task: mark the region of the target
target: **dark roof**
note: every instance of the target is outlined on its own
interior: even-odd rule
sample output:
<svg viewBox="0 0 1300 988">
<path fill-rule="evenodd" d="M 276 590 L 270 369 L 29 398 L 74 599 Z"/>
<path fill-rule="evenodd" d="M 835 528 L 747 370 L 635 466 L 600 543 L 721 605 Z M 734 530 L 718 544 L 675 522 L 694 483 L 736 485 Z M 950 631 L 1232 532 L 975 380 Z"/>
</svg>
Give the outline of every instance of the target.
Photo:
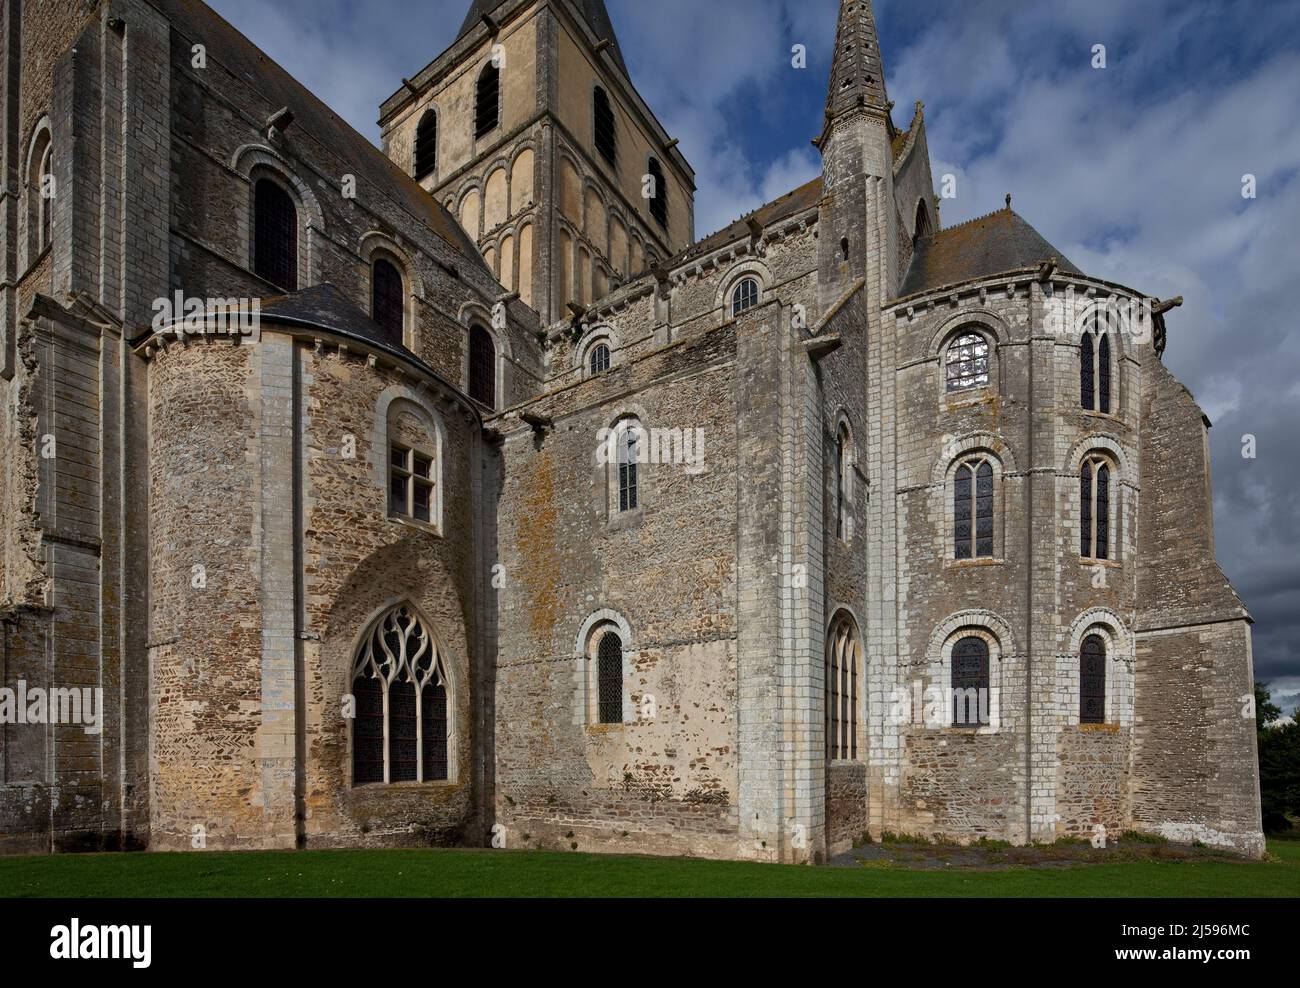
<svg viewBox="0 0 1300 988">
<path fill-rule="evenodd" d="M 309 135 L 324 147 L 344 159 L 357 176 L 360 189 L 369 186 L 381 191 L 469 260 L 485 267 L 476 246 L 448 211 L 373 144 L 344 121 L 272 59 L 200 0 L 149 0 L 187 40 L 204 42 L 210 59 L 219 63 L 247 85 L 251 93 L 261 97 L 266 115 L 285 105 L 294 113 L 295 121 L 288 133 L 290 143 L 298 132 Z"/>
<path fill-rule="evenodd" d="M 603 0 L 571 0 L 572 4 L 585 19 L 598 39 L 609 39 L 608 52 L 625 75 L 629 74 L 609 15 Z M 481 19 L 483 14 L 490 14 L 506 0 L 472 0 L 470 8 L 457 36 L 457 41 L 467 35 Z"/>
<path fill-rule="evenodd" d="M 323 283 L 291 293 L 267 298 L 260 301 L 260 317 L 272 321 L 279 319 L 314 324 L 382 347 L 407 356 L 412 356 L 399 339 L 395 339 L 381 327 L 337 287 L 330 283 Z"/>
<path fill-rule="evenodd" d="M 820 176 L 800 187 L 762 206 L 718 231 L 698 241 L 682 252 L 665 262 L 664 267 L 672 267 L 726 245 L 749 234 L 749 219 L 754 219 L 764 228 L 817 205 L 822 196 L 822 180 Z"/>
<path fill-rule="evenodd" d="M 1016 213 L 1007 208 L 920 239 L 899 293 L 900 297 L 927 292 L 938 288 L 1033 266 L 1054 257 L 1062 271 L 1071 274 L 1082 274 L 1077 268 Z"/>
</svg>

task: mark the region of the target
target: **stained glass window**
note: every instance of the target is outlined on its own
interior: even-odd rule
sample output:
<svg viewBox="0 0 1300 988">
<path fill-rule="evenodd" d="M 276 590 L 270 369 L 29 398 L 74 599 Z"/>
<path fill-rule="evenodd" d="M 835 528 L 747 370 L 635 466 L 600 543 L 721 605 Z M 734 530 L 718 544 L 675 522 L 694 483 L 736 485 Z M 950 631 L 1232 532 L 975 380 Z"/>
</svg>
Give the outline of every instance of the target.
<svg viewBox="0 0 1300 988">
<path fill-rule="evenodd" d="M 989 382 L 989 344 L 981 334 L 967 333 L 957 337 L 948 347 L 946 358 L 946 373 L 947 391 L 952 392 L 988 386 Z"/>
<path fill-rule="evenodd" d="M 1106 666 L 1106 653 L 1104 640 L 1096 635 L 1089 635 L 1083 640 L 1080 656 L 1080 724 L 1099 724 L 1105 722 Z"/>
</svg>

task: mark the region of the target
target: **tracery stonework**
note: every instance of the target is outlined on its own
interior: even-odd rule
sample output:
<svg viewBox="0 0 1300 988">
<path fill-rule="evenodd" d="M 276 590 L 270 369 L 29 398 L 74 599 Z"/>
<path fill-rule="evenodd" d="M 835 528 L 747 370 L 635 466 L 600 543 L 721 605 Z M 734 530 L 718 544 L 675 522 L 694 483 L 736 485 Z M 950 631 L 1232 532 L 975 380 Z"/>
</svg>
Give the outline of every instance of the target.
<svg viewBox="0 0 1300 988">
<path fill-rule="evenodd" d="M 701 240 L 694 234 L 694 173 L 674 138 L 638 96 L 600 0 L 473 0 L 453 46 L 395 84 L 380 110 L 381 152 L 197 0 L 12 3 L 23 30 L 6 31 L 5 161 L 33 163 L 62 189 L 43 214 L 32 173 L 12 176 L 1 325 L 4 684 L 103 690 L 102 724 L 5 724 L 0 739 L 0 849 L 333 847 L 487 843 L 790 861 L 824 861 L 868 832 L 1031 842 L 1129 829 L 1261 854 L 1254 720 L 1239 715 L 1252 686 L 1249 615 L 1214 560 L 1204 416 L 1162 362 L 1165 322 L 1146 294 L 1083 273 L 1009 207 L 944 228 L 920 103 L 904 129 L 894 122 L 871 3 L 842 3 L 819 147 L 824 174 Z M 225 308 L 257 301 L 257 332 L 222 332 Z M 181 294 L 202 317 L 157 321 L 154 302 Z M 1142 318 L 1102 323 L 1097 311 L 1112 301 Z M 202 39 L 209 66 L 199 75 L 188 53 Z"/>
</svg>

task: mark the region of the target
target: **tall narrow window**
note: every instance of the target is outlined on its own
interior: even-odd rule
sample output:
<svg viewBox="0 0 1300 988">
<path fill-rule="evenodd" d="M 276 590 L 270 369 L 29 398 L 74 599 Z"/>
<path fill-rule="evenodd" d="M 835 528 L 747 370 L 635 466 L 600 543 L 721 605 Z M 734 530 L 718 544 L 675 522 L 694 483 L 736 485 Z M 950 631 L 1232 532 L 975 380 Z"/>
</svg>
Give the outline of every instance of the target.
<svg viewBox="0 0 1300 988">
<path fill-rule="evenodd" d="M 1105 722 L 1106 672 L 1106 654 L 1105 643 L 1099 635 L 1089 635 L 1083 640 L 1080 655 L 1080 724 L 1100 724 Z"/>
<path fill-rule="evenodd" d="M 596 148 L 603 158 L 612 166 L 616 164 L 617 144 L 614 113 L 607 93 L 602 87 L 596 87 L 593 94 L 594 135 Z"/>
<path fill-rule="evenodd" d="M 258 276 L 287 291 L 297 290 L 297 239 L 298 225 L 296 207 L 290 194 L 277 182 L 268 178 L 256 180 L 254 191 L 254 224 L 253 269 Z"/>
<path fill-rule="evenodd" d="M 852 535 L 852 528 L 849 518 L 851 506 L 853 449 L 851 434 L 846 423 L 841 423 L 836 433 L 835 450 L 835 483 L 836 533 L 838 538 L 849 540 Z"/>
<path fill-rule="evenodd" d="M 623 647 L 619 634 L 608 630 L 600 640 L 597 652 L 597 706 L 598 722 L 602 724 L 622 723 L 623 717 Z"/>
<path fill-rule="evenodd" d="M 617 435 L 618 447 L 618 494 L 619 512 L 635 510 L 639 505 L 638 460 L 639 462 L 641 427 L 635 420 L 628 420 L 621 425 Z"/>
<path fill-rule="evenodd" d="M 668 201 L 667 190 L 662 167 L 656 158 L 650 157 L 648 164 L 648 173 L 651 180 L 650 185 L 651 195 L 649 199 L 649 206 L 651 214 L 661 227 L 666 229 L 668 224 Z"/>
<path fill-rule="evenodd" d="M 731 316 L 735 318 L 745 311 L 757 306 L 759 297 L 758 282 L 752 278 L 744 278 L 733 288 L 731 303 Z"/>
<path fill-rule="evenodd" d="M 989 345 L 985 338 L 977 333 L 965 333 L 955 338 L 949 346 L 946 355 L 946 388 L 949 393 L 988 386 L 990 380 Z"/>
<path fill-rule="evenodd" d="M 857 759 L 857 729 L 861 671 L 859 667 L 860 651 L 854 621 L 846 614 L 841 614 L 835 621 L 828 634 L 826 669 L 826 736 L 827 758 L 832 760 Z"/>
<path fill-rule="evenodd" d="M 38 250 L 43 250 L 51 244 L 52 218 L 53 207 L 52 146 L 48 146 L 42 156 L 39 169 L 39 226 L 40 230 Z"/>
<path fill-rule="evenodd" d="M 1084 410 L 1101 412 L 1107 414 L 1111 412 L 1112 394 L 1111 347 L 1106 329 L 1108 322 L 1094 313 L 1089 319 L 1087 327 L 1081 339 L 1080 352 L 1080 405 Z"/>
<path fill-rule="evenodd" d="M 599 343 L 590 351 L 589 368 L 592 375 L 603 373 L 609 369 L 611 362 L 611 355 L 609 346 L 604 343 Z"/>
<path fill-rule="evenodd" d="M 994 478 L 992 466 L 986 458 L 977 457 L 960 464 L 955 472 L 953 487 L 954 558 L 959 560 L 977 558 L 992 558 L 994 553 Z"/>
<path fill-rule="evenodd" d="M 481 138 L 492 131 L 499 124 L 500 100 L 500 71 L 490 59 L 478 78 L 476 94 L 476 122 L 475 133 L 476 139 Z"/>
<path fill-rule="evenodd" d="M 380 258 L 372 263 L 372 318 L 387 334 L 390 341 L 399 345 L 403 344 L 404 324 L 403 281 L 401 273 L 395 265 L 386 259 Z"/>
<path fill-rule="evenodd" d="M 436 110 L 431 108 L 424 113 L 417 126 L 414 159 L 414 177 L 419 180 L 434 173 L 437 167 L 438 118 Z"/>
<path fill-rule="evenodd" d="M 383 615 L 375 624 L 360 649 L 354 666 L 352 693 L 357 703 L 352 727 L 353 785 L 444 780 L 448 778 L 448 686 L 441 656 L 432 635 L 408 605 L 398 605 Z"/>
<path fill-rule="evenodd" d="M 495 408 L 496 398 L 496 357 L 494 341 L 489 333 L 480 326 L 474 325 L 470 331 L 469 370 L 469 394 L 472 399 L 490 408 Z"/>
<path fill-rule="evenodd" d="M 980 727 L 989 722 L 990 697 L 990 665 L 988 644 L 981 638 L 971 636 L 960 639 L 953 647 L 951 658 L 951 684 L 953 700 L 953 727 Z"/>
<path fill-rule="evenodd" d="M 1080 524 L 1080 555 L 1086 559 L 1106 560 L 1110 558 L 1110 485 L 1111 471 L 1109 463 L 1102 457 L 1092 456 L 1085 459 L 1080 474 L 1081 515 Z"/>
</svg>

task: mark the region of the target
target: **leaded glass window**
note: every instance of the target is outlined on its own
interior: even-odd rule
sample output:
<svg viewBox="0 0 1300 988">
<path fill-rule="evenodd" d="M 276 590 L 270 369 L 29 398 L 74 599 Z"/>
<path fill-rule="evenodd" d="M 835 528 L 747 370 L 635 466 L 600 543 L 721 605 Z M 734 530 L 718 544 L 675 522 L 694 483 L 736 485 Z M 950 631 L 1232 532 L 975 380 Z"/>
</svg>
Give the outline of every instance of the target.
<svg viewBox="0 0 1300 988">
<path fill-rule="evenodd" d="M 1089 635 L 1083 640 L 1080 655 L 1080 724 L 1099 724 L 1105 722 L 1106 668 L 1106 650 L 1104 640 L 1099 635 Z"/>
<path fill-rule="evenodd" d="M 859 696 L 861 688 L 860 651 L 855 624 L 849 616 L 841 615 L 832 626 L 828 635 L 826 667 L 826 740 L 827 758 L 833 760 L 854 759 L 858 757 L 857 734 Z"/>
<path fill-rule="evenodd" d="M 375 260 L 372 266 L 372 318 L 387 334 L 390 341 L 399 345 L 403 343 L 404 325 L 403 282 L 402 275 L 396 266 L 386 259 L 380 258 Z"/>
<path fill-rule="evenodd" d="M 1081 505 L 1080 528 L 1080 555 L 1085 559 L 1107 560 L 1111 558 L 1110 546 L 1111 514 L 1111 467 L 1107 460 L 1099 456 L 1090 456 L 1084 460 L 1080 473 L 1080 495 Z"/>
<path fill-rule="evenodd" d="M 636 509 L 639 505 L 639 483 L 638 470 L 641 430 L 638 423 L 630 421 L 622 425 L 617 436 L 618 447 L 617 452 L 618 463 L 619 511 L 624 512 Z"/>
<path fill-rule="evenodd" d="M 593 375 L 605 372 L 611 367 L 611 354 L 609 346 L 604 343 L 599 343 L 590 351 L 589 363 L 590 373 Z"/>
<path fill-rule="evenodd" d="M 757 306 L 759 293 L 758 284 L 754 278 L 743 278 L 735 287 L 732 293 L 731 308 L 731 316 L 734 318 L 749 309 Z"/>
<path fill-rule="evenodd" d="M 352 693 L 355 700 L 355 719 L 352 726 L 353 785 L 444 780 L 448 778 L 448 684 L 439 650 L 434 638 L 409 605 L 394 606 L 377 621 L 361 647 L 354 666 Z"/>
<path fill-rule="evenodd" d="M 976 457 L 959 464 L 954 475 L 953 488 L 953 518 L 954 558 L 960 560 L 976 558 L 992 558 L 994 554 L 994 475 L 992 466 L 987 458 Z"/>
<path fill-rule="evenodd" d="M 622 723 L 623 717 L 623 646 L 619 635 L 613 631 L 607 631 L 600 639 L 597 650 L 597 706 L 598 722 L 604 724 Z"/>
<path fill-rule="evenodd" d="M 1094 312 L 1090 317 L 1080 342 L 1080 406 L 1085 410 L 1110 414 L 1112 406 L 1112 383 L 1111 346 L 1107 329 L 1110 324 L 1110 318 L 1104 319 Z"/>
<path fill-rule="evenodd" d="M 946 355 L 946 385 L 948 393 L 988 386 L 990 366 L 989 344 L 983 336 L 977 333 L 966 333 L 958 336 L 949 346 Z"/>
<path fill-rule="evenodd" d="M 981 727 L 987 718 L 990 705 L 990 666 L 988 645 L 982 638 L 970 636 L 961 639 L 954 645 L 951 656 L 951 684 L 953 700 L 953 727 Z"/>
</svg>

